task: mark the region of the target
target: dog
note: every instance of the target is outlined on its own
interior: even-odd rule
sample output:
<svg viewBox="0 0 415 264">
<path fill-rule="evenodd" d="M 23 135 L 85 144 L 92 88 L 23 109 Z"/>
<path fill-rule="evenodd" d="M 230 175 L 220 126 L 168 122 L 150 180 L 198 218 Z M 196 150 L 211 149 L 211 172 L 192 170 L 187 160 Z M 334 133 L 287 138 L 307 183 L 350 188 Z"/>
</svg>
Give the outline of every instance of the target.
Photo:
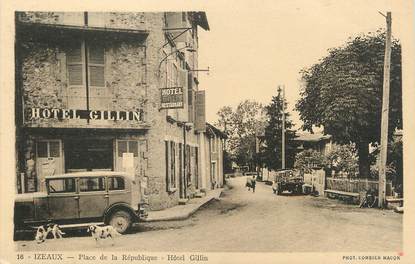
<svg viewBox="0 0 415 264">
<path fill-rule="evenodd" d="M 107 226 L 102 226 L 92 225 L 88 227 L 87 232 L 90 232 L 93 238 L 95 239 L 97 245 L 101 240 L 105 239 L 110 238 L 112 242 L 112 245 L 114 245 L 114 237 L 116 236 L 120 236 L 121 234 L 117 232 L 115 228 L 114 227 L 109 225 Z"/>
<path fill-rule="evenodd" d="M 36 232 L 35 239 L 38 244 L 45 242 L 49 233 L 52 233 L 54 239 L 61 238 L 65 233 L 61 231 L 60 227 L 58 224 L 50 223 L 48 224 L 42 225 L 38 227 Z"/>
<path fill-rule="evenodd" d="M 49 224 L 48 227 L 47 231 L 50 231 L 52 234 L 54 238 L 54 239 L 61 238 L 63 237 L 61 236 L 67 234 L 63 232 L 62 232 L 59 225 L 57 224 Z"/>
</svg>

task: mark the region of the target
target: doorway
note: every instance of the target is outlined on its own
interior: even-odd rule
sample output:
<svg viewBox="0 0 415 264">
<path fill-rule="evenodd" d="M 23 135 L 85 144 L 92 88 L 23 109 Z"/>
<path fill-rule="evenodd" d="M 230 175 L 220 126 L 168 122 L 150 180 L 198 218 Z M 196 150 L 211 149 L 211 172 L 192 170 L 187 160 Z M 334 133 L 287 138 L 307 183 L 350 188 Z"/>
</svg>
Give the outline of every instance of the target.
<svg viewBox="0 0 415 264">
<path fill-rule="evenodd" d="M 97 170 L 112 171 L 113 169 L 113 139 L 68 139 L 64 141 L 65 151 L 65 164 L 66 172 L 89 171 L 99 171 Z"/>
</svg>

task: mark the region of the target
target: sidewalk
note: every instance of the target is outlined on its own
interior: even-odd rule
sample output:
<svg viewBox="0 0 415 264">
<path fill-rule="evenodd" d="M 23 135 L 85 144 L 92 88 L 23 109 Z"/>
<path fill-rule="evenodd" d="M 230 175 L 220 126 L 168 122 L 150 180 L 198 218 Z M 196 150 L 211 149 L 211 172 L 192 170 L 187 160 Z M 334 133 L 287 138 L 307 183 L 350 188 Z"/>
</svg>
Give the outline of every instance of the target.
<svg viewBox="0 0 415 264">
<path fill-rule="evenodd" d="M 218 199 L 224 188 L 219 188 L 209 191 L 204 197 L 200 198 L 194 198 L 189 200 L 187 204 L 183 205 L 178 205 L 173 207 L 158 211 L 149 211 L 147 219 L 144 221 L 147 222 L 162 221 L 181 220 L 186 219 L 196 212 L 199 208 L 206 204 L 213 199 Z"/>
</svg>

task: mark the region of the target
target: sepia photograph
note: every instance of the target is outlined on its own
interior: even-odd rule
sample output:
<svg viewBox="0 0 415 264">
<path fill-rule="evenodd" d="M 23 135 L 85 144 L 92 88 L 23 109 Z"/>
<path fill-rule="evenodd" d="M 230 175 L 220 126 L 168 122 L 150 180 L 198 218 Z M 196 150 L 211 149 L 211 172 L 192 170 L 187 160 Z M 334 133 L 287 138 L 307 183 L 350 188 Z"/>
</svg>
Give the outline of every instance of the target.
<svg viewBox="0 0 415 264">
<path fill-rule="evenodd" d="M 413 196 L 413 180 L 408 186 L 408 138 L 413 138 L 411 118 L 405 105 L 414 98 L 409 78 L 413 78 L 413 9 L 413 1 L 371 1 L 298 0 L 294 1 L 242 1 L 170 8 L 159 5 L 157 10 L 142 9 L 133 2 L 114 9 L 80 4 L 76 10 L 67 5 L 60 8 L 28 6 L 8 8 L 12 49 L 2 51 L 11 54 L 14 65 L 6 64 L 11 74 L 10 131 L 2 141 L 10 143 L 12 156 L 9 190 L 12 202 L 10 242 L 16 253 L 8 261 L 19 263 L 123 262 L 138 263 L 253 263 L 242 255 L 255 252 L 257 257 L 270 253 L 336 253 L 333 263 L 409 263 L 409 247 L 404 242 L 408 195 Z M 311 263 L 304 256 L 298 263 Z M 241 253 L 239 262 L 231 258 Z"/>
</svg>

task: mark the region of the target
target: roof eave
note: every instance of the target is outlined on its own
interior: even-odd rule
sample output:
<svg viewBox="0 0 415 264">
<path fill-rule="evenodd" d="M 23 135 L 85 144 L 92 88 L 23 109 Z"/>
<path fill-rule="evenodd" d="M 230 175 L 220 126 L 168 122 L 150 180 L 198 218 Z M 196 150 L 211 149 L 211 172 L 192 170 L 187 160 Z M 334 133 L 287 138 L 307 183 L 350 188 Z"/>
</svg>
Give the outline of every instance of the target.
<svg viewBox="0 0 415 264">
<path fill-rule="evenodd" d="M 209 24 L 207 18 L 206 12 L 195 12 L 194 15 L 195 20 L 196 24 L 203 28 L 204 30 L 209 31 L 210 29 Z"/>
</svg>

